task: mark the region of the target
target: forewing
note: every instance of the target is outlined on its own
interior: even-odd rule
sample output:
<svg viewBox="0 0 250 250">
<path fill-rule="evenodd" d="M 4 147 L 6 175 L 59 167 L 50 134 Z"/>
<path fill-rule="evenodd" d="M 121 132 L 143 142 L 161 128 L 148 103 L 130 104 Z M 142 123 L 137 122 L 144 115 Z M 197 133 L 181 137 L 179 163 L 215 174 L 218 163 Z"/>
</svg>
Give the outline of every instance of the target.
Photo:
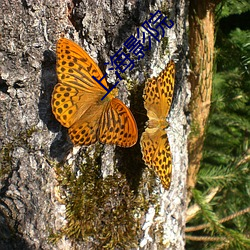
<svg viewBox="0 0 250 250">
<path fill-rule="evenodd" d="M 59 122 L 64 126 L 69 128 L 71 126 L 83 116 L 88 109 L 97 103 L 106 92 L 92 77 L 93 76 L 100 80 L 103 76 L 101 70 L 82 48 L 73 42 L 64 38 L 60 38 L 57 44 L 57 72 L 59 83 L 54 88 L 52 95 L 52 111 Z M 106 79 L 102 80 L 103 85 L 107 87 Z M 112 98 L 111 93 L 108 98 Z"/>
<path fill-rule="evenodd" d="M 168 114 L 171 104 L 173 95 L 174 87 L 175 70 L 175 66 L 173 61 L 170 61 L 167 65 L 165 69 L 160 73 L 158 77 L 154 77 L 147 80 L 145 84 L 144 93 L 143 91 L 144 104 L 146 111 L 147 109 L 147 114 L 149 118 L 165 118 Z"/>
<path fill-rule="evenodd" d="M 91 77 L 94 76 L 99 80 L 104 76 L 101 71 L 97 65 L 89 55 L 78 45 L 72 41 L 65 38 L 59 38 L 56 51 L 57 55 L 57 73 L 59 81 L 66 85 L 80 89 L 85 92 L 89 92 L 93 93 L 98 90 L 106 93 L 106 91 Z M 102 80 L 102 84 L 107 88 L 108 88 L 105 78 Z"/>
</svg>

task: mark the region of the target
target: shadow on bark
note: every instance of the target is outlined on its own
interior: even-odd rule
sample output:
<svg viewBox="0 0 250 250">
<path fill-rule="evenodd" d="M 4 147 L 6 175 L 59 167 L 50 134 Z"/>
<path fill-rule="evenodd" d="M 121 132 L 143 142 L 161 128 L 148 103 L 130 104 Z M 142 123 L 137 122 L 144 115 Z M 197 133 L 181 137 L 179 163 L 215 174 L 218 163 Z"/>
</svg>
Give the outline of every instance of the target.
<svg viewBox="0 0 250 250">
<path fill-rule="evenodd" d="M 67 129 L 61 126 L 54 116 L 52 112 L 51 105 L 51 97 L 53 89 L 57 82 L 56 67 L 56 57 L 55 53 L 49 50 L 43 52 L 44 59 L 42 63 L 41 85 L 41 89 L 39 102 L 38 106 L 40 119 L 44 122 L 49 130 L 54 133 L 59 133 L 55 138 L 50 147 L 50 156 L 57 159 L 60 162 L 66 157 L 73 145 L 70 140 L 68 136 Z"/>
<path fill-rule="evenodd" d="M 28 250 L 32 250 L 32 249 L 22 236 L 16 233 L 17 231 L 16 226 L 17 228 L 16 222 L 13 221 L 13 225 L 10 225 L 10 217 L 6 218 L 2 211 L 0 211 L 0 249 L 5 250 L 18 250 L 23 249 Z M 7 205 L 5 204 L 4 204 L 5 206 Z"/>
</svg>

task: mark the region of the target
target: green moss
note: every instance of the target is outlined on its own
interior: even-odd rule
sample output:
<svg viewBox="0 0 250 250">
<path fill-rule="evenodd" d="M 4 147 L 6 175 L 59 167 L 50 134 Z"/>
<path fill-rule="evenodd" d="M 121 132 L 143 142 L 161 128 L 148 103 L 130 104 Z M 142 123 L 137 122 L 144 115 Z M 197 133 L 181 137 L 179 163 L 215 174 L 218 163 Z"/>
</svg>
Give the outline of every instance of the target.
<svg viewBox="0 0 250 250">
<path fill-rule="evenodd" d="M 194 121 L 191 123 L 191 130 L 189 136 L 189 138 L 191 138 L 195 136 L 195 137 L 199 135 L 200 133 L 200 127 L 198 123 Z"/>
<path fill-rule="evenodd" d="M 138 84 L 138 80 L 133 80 L 124 73 L 122 73 L 120 74 L 122 78 L 125 82 L 128 90 L 131 90 L 135 88 Z"/>
<path fill-rule="evenodd" d="M 161 47 L 164 52 L 164 56 L 165 54 L 169 54 L 169 50 L 168 49 L 169 45 L 168 47 L 169 41 L 168 36 L 167 38 L 166 36 L 162 38 L 161 41 Z"/>
<path fill-rule="evenodd" d="M 162 14 L 163 14 L 169 17 L 169 5 L 167 1 L 166 1 L 162 3 L 161 10 Z"/>
<path fill-rule="evenodd" d="M 38 131 L 38 129 L 34 126 L 33 126 L 28 129 L 23 133 L 22 134 L 23 139 L 27 139 L 31 137 L 33 133 Z"/>
<path fill-rule="evenodd" d="M 19 134 L 14 136 L 13 141 L 3 145 L 3 146 L 0 150 L 0 180 L 3 181 L 2 177 L 3 178 L 9 178 L 7 177 L 11 174 L 12 168 L 12 157 L 11 157 L 13 150 L 17 147 L 25 147 L 29 149 L 30 149 L 27 139 L 31 137 L 34 132 L 36 132 L 36 129 L 33 127 Z"/>
<path fill-rule="evenodd" d="M 136 196 L 134 191 L 129 186 L 125 176 L 118 171 L 104 179 L 101 176 L 100 167 L 95 162 L 93 165 L 93 160 L 88 159 L 86 164 L 79 164 L 77 174 L 73 172 L 70 166 L 66 165 L 56 167 L 59 185 L 63 188 L 64 201 L 66 205 L 66 213 L 67 225 L 58 232 L 51 234 L 50 240 L 55 242 L 60 239 L 64 235 L 76 241 L 92 242 L 93 246 L 103 249 L 112 249 L 116 248 L 123 249 L 137 247 L 140 236 L 140 218 L 148 208 L 150 201 L 143 196 L 140 191 Z"/>
<path fill-rule="evenodd" d="M 2 182 L 2 178 L 4 178 L 4 176 L 9 175 L 9 174 L 11 171 L 11 153 L 13 149 L 11 144 L 9 142 L 9 144 L 3 147 L 0 151 L 0 178 Z"/>
</svg>

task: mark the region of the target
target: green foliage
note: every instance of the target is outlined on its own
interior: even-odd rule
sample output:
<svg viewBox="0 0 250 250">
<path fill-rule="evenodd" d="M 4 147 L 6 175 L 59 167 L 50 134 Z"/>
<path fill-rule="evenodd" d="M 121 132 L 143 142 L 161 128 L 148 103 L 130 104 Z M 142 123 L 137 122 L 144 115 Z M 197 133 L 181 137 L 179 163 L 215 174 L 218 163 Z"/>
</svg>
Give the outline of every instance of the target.
<svg viewBox="0 0 250 250">
<path fill-rule="evenodd" d="M 196 190 L 193 191 L 194 203 L 198 204 L 201 209 L 200 213 L 189 223 L 192 226 L 208 223 L 206 227 L 198 232 L 189 235 L 193 235 L 212 237 L 218 237 L 216 238 L 204 239 L 198 243 L 187 241 L 187 249 L 250 249 L 249 230 L 250 232 L 250 221 L 249 212 L 231 218 L 225 221 L 220 220 L 232 214 L 237 214 L 241 209 L 249 208 L 250 184 L 250 150 L 249 146 L 250 124 L 250 30 L 241 31 L 238 27 L 226 35 L 218 31 L 216 45 L 216 64 L 217 72 L 214 77 L 212 102 L 210 115 L 207 127 L 207 132 L 204 146 L 203 159 L 198 176 Z M 237 1 L 231 0 L 225 2 L 228 4 L 223 6 L 222 16 L 226 16 L 235 13 L 239 14 L 250 9 L 249 1 Z M 210 203 L 206 202 L 205 198 L 208 191 L 215 187 L 219 187 L 219 191 Z"/>
<path fill-rule="evenodd" d="M 249 10 L 250 10 L 250 5 L 248 0 L 223 0 L 222 3 L 222 8 L 221 17 L 225 17 L 234 14 L 240 14 Z"/>
<path fill-rule="evenodd" d="M 202 217 L 201 217 L 204 222 L 209 222 L 210 226 L 208 229 L 209 229 L 213 234 L 215 230 L 221 231 L 219 230 L 222 229 L 223 226 L 219 223 L 219 220 L 217 216 L 213 211 L 212 205 L 206 202 L 205 199 L 205 198 L 201 191 L 199 191 L 196 189 L 194 189 L 193 192 L 193 196 L 195 200 L 200 207 L 201 209 Z"/>
</svg>

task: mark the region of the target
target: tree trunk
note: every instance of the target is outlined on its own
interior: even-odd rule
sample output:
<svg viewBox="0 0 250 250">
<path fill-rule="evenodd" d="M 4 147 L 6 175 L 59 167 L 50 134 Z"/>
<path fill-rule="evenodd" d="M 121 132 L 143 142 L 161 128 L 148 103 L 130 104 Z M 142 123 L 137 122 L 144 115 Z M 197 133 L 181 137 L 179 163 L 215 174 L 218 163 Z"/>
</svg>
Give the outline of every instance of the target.
<svg viewBox="0 0 250 250">
<path fill-rule="evenodd" d="M 105 249 L 184 249 L 184 243 L 187 155 L 187 135 L 188 127 L 184 111 L 188 103 L 190 90 L 187 81 L 187 53 L 188 49 L 186 31 L 187 4 L 185 0 L 173 1 L 82 1 L 61 1 L 1 0 L 0 5 L 0 56 L 1 60 L 0 71 L 0 147 L 1 151 L 0 160 L 1 198 L 0 249 Z M 136 29 L 158 9 L 174 21 L 174 26 L 170 29 L 165 28 L 165 37 L 158 42 L 152 42 L 152 47 L 141 61 L 135 63 L 134 69 L 126 74 L 126 81 L 118 84 L 120 99 L 129 104 L 138 124 L 139 137 L 144 130 L 146 115 L 143 105 L 142 93 L 145 80 L 161 71 L 171 57 L 176 63 L 176 81 L 174 97 L 169 119 L 170 125 L 168 133 L 173 159 L 172 183 L 169 191 L 163 190 L 158 179 L 142 162 L 139 143 L 128 149 L 98 144 L 87 147 L 73 147 L 68 139 L 67 130 L 58 123 L 51 111 L 51 94 L 57 81 L 55 62 L 55 45 L 60 36 L 64 35 L 79 44 L 95 59 L 103 72 L 105 72 L 104 63 L 110 60 L 110 56 L 115 54 L 129 36 L 136 33 Z M 115 74 L 107 78 L 110 83 L 115 83 Z"/>
<path fill-rule="evenodd" d="M 192 123 L 191 131 L 188 142 L 189 162 L 187 185 L 189 191 L 193 188 L 195 187 L 197 175 L 200 167 L 200 163 L 202 159 L 202 152 L 205 135 L 206 125 L 210 109 L 212 88 L 213 67 L 214 53 L 214 28 L 215 10 L 216 4 L 220 1 L 209 0 L 203 1 L 198 3 L 196 0 L 190 0 L 189 14 L 190 36 L 189 35 L 190 53 L 191 73 L 189 77 L 191 85 L 191 90 L 192 96 L 189 107 L 191 115 Z M 189 192 L 188 195 L 188 204 L 192 194 Z"/>
</svg>

